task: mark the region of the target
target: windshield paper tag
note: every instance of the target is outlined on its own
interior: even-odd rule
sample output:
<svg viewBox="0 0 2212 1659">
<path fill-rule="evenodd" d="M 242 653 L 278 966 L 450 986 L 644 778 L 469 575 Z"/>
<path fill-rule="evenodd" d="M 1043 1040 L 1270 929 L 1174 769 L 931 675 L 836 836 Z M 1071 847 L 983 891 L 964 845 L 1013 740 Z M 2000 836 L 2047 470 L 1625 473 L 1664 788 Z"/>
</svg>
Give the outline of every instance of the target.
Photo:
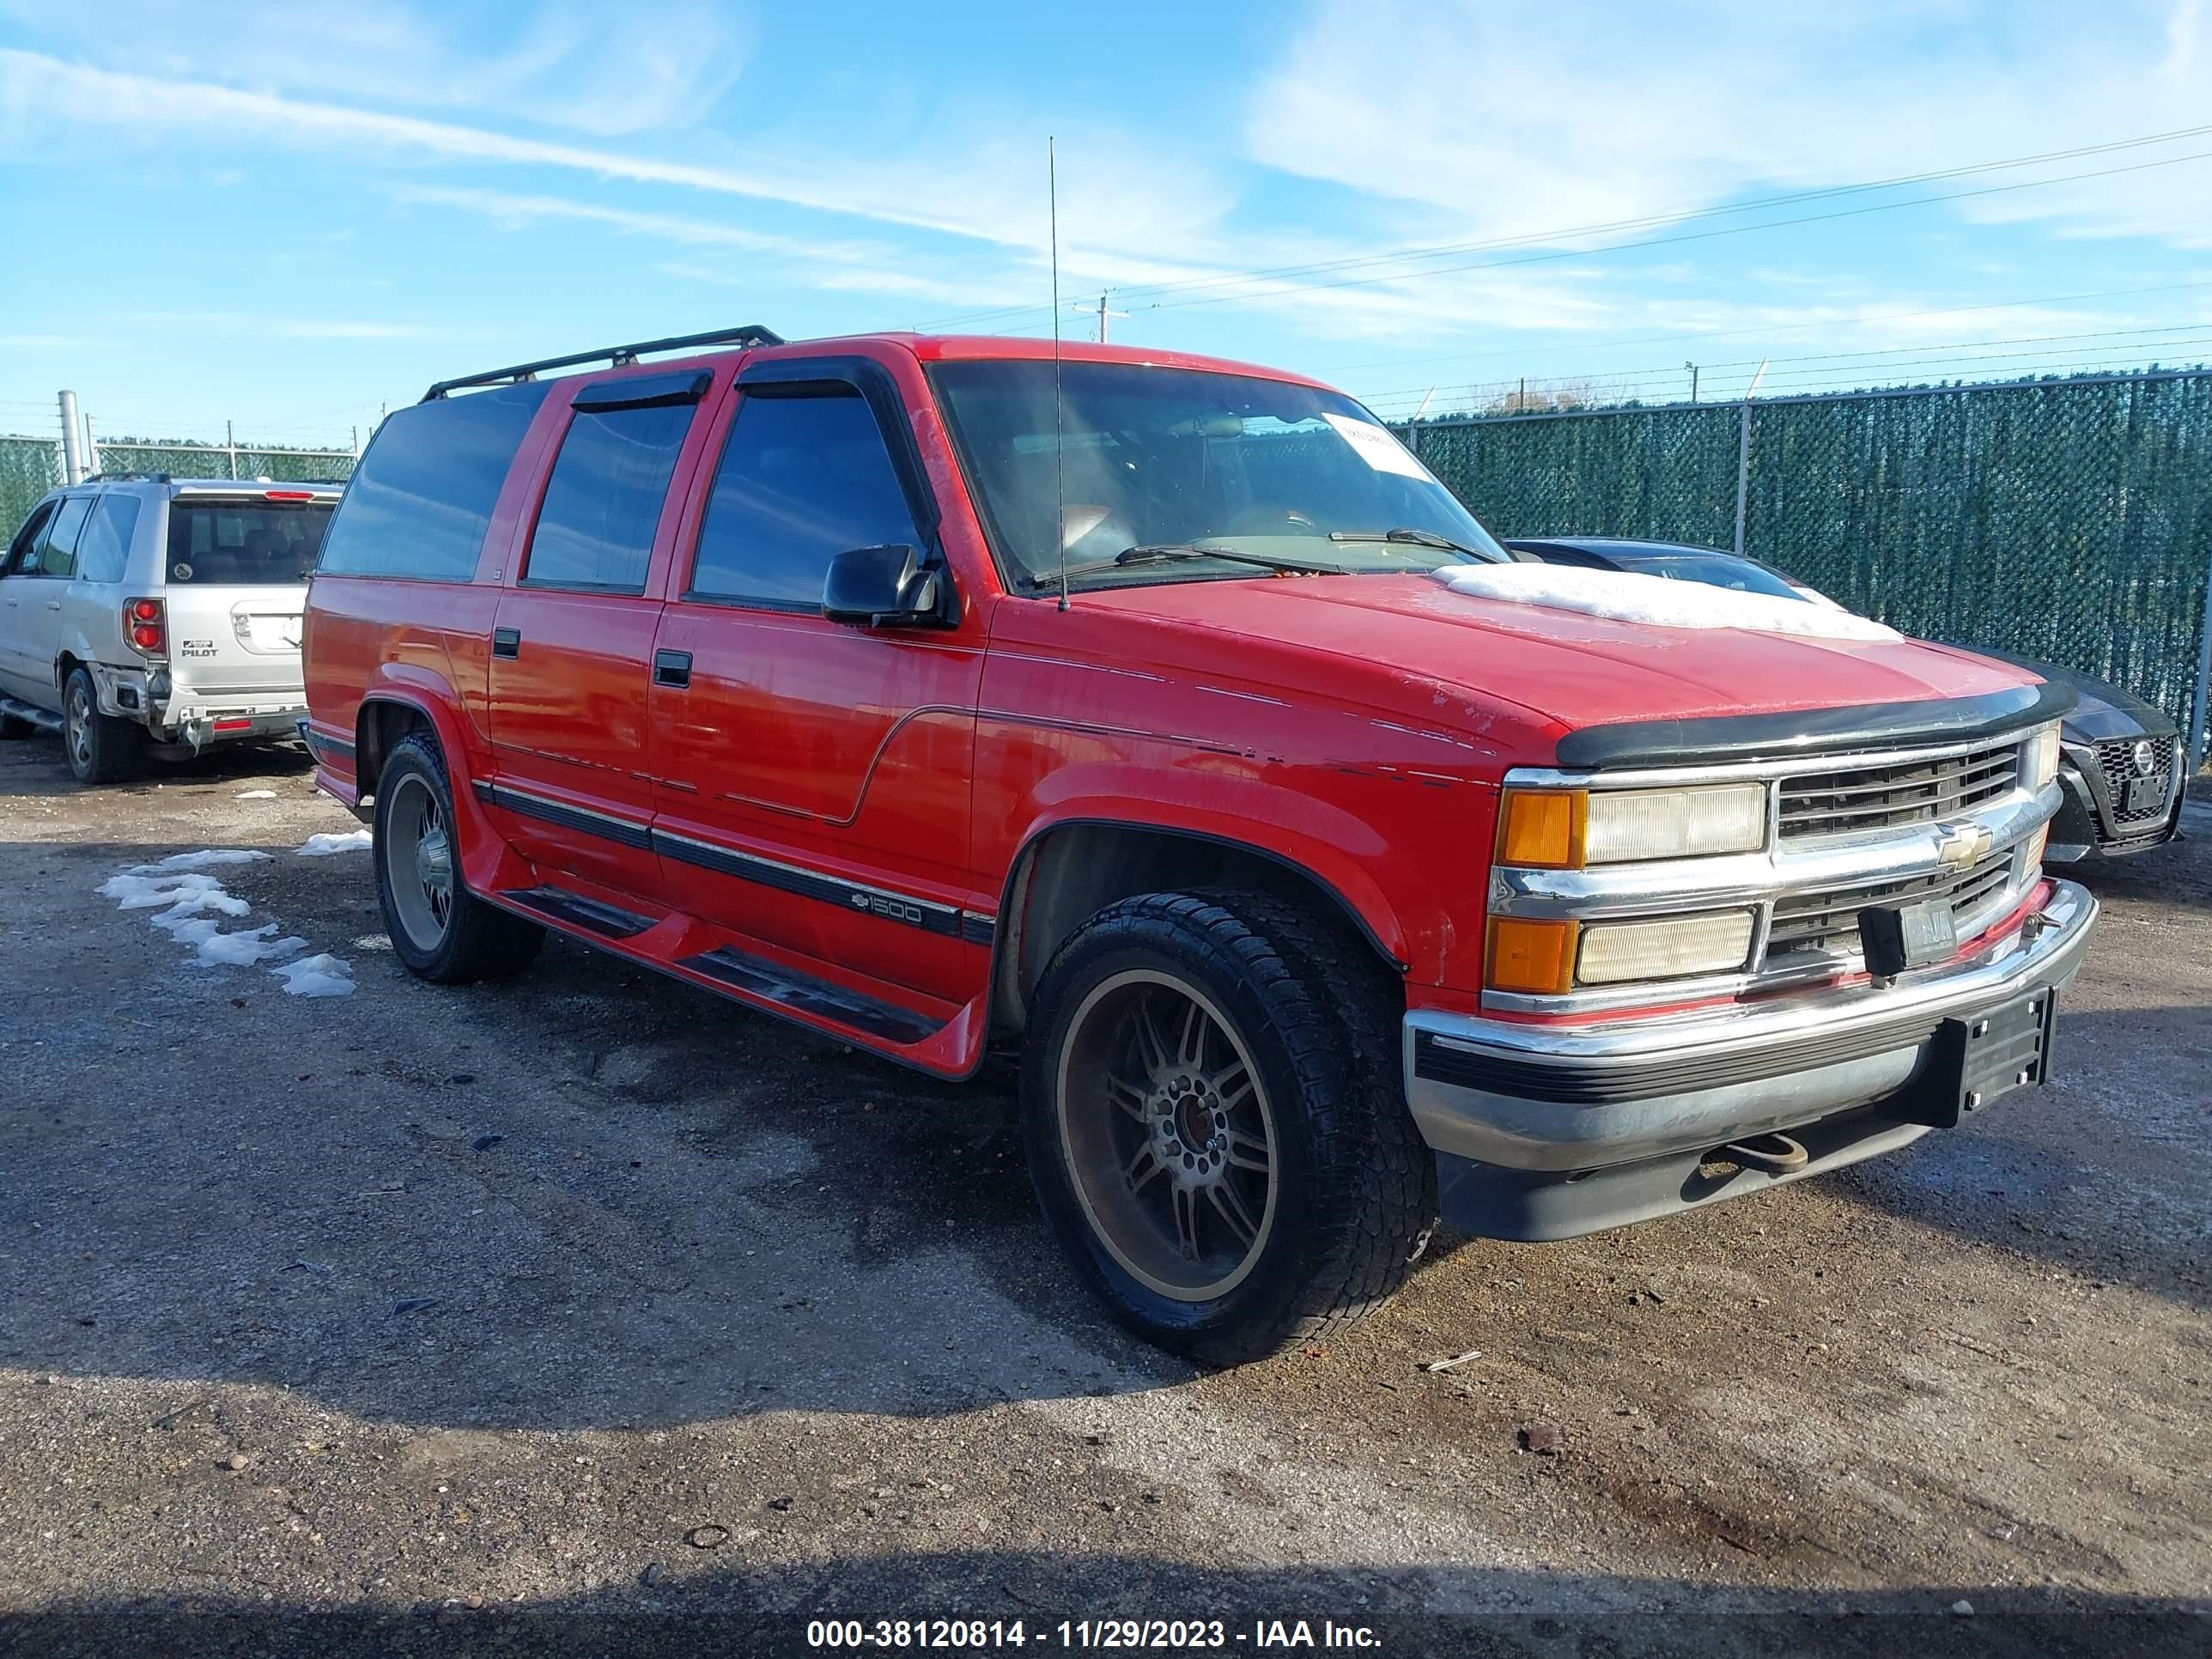
<svg viewBox="0 0 2212 1659">
<path fill-rule="evenodd" d="M 1431 477 L 1418 459 L 1384 428 L 1332 412 L 1323 411 L 1323 418 L 1374 471 L 1399 474 L 1428 483 Z"/>
</svg>

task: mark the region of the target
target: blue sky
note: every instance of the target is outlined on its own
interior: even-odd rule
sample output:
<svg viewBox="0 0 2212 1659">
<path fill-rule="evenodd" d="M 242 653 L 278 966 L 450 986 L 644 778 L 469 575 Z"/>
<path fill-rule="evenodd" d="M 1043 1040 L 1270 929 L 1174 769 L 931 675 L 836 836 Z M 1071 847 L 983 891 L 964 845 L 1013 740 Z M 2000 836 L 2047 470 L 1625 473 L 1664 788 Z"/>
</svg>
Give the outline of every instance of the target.
<svg viewBox="0 0 2212 1659">
<path fill-rule="evenodd" d="M 1730 396 L 1770 357 L 1765 391 L 2212 356 L 2212 133 L 1885 189 L 1757 207 L 1772 198 L 2212 126 L 2212 9 L 2203 0 L 2104 0 L 2103 3 L 1626 4 L 1124 3 L 1103 11 L 976 4 L 437 5 L 362 0 L 327 7 L 105 0 L 89 24 L 46 0 L 0 0 L 0 203 L 12 232 L 0 318 L 0 430 L 48 430 L 56 388 L 72 386 L 104 430 L 337 442 L 445 374 L 622 340 L 761 320 L 793 337 L 890 326 L 1047 331 L 1045 137 L 1058 137 L 1061 289 L 1072 335 L 1106 291 L 1116 339 L 1256 359 L 1322 375 L 1393 414 L 1480 403 L 1517 376 L 1679 397 L 1697 360 L 1705 396 Z"/>
</svg>

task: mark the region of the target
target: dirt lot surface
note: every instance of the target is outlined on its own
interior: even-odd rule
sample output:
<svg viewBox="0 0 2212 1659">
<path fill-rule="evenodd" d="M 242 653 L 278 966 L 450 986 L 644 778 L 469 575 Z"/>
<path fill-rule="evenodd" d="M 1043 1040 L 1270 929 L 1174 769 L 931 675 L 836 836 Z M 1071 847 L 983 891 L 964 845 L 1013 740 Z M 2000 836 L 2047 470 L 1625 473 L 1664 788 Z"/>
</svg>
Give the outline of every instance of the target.
<svg viewBox="0 0 2212 1659">
<path fill-rule="evenodd" d="M 1668 1223 L 1543 1248 L 1446 1239 L 1393 1307 L 1325 1348 L 1222 1375 L 1194 1373 L 1106 1325 L 1061 1267 L 1026 1189 L 1006 1080 L 940 1087 L 561 941 L 516 983 L 455 990 L 413 982 L 383 941 L 365 852 L 298 857 L 308 835 L 355 828 L 289 759 L 235 757 L 95 793 L 76 790 L 47 741 L 0 744 L 0 1652 L 804 1651 L 811 1619 L 977 1619 L 1058 1650 L 1063 1619 L 1222 1620 L 1225 1650 L 1264 1652 L 1267 1620 L 1367 1628 L 1382 1652 L 2203 1653 L 2211 1642 L 2212 838 L 2089 877 L 2108 908 L 2062 1028 L 2060 1082 L 1885 1161 Z M 210 847 L 274 854 L 214 872 L 252 915 L 351 964 L 353 995 L 295 998 L 264 966 L 212 966 L 95 890 L 126 866 Z"/>
</svg>

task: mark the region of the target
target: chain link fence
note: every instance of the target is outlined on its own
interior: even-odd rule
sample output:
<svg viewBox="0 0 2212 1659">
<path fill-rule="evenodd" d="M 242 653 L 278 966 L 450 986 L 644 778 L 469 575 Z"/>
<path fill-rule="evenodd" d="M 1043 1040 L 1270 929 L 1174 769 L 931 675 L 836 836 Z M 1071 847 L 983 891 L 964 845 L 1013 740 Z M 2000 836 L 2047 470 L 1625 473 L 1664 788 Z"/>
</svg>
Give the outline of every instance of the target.
<svg viewBox="0 0 2212 1659">
<path fill-rule="evenodd" d="M 1740 546 L 1857 611 L 1923 637 L 2050 659 L 2112 681 L 2169 712 L 2187 732 L 2202 729 L 2197 687 L 2212 553 L 2212 373 L 2197 371 L 1624 410 L 1436 421 L 1396 429 L 1499 536 L 1584 535 L 1662 539 L 1725 549 Z"/>
<path fill-rule="evenodd" d="M 0 537 L 9 538 L 39 499 L 64 481 L 62 448 L 56 440 L 0 435 Z"/>
<path fill-rule="evenodd" d="M 97 446 L 97 464 L 103 472 L 167 473 L 175 477 L 262 479 L 282 483 L 344 481 L 356 462 L 351 452 L 177 441 L 155 443 L 101 438 Z M 9 536 L 42 495 L 64 483 L 64 459 L 60 442 L 52 438 L 0 435 L 0 540 Z"/>
</svg>

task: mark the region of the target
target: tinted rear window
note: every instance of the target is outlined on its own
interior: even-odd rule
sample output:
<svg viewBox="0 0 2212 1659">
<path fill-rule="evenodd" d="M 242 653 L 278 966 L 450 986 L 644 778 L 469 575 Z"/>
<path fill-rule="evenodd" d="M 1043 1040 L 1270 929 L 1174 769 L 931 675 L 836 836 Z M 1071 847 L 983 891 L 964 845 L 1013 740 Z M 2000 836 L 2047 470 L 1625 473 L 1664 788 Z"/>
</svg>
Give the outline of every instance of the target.
<svg viewBox="0 0 2212 1659">
<path fill-rule="evenodd" d="M 331 504 L 174 500 L 171 502 L 167 575 L 171 583 L 204 585 L 264 585 L 301 582 L 313 568 L 333 513 Z"/>
<path fill-rule="evenodd" d="M 546 393 L 547 383 L 531 382 L 418 404 L 397 411 L 384 422 L 357 467 L 323 548 L 319 570 L 331 574 L 466 581 L 472 580 L 489 522 L 520 442 Z"/>
<path fill-rule="evenodd" d="M 524 580 L 531 584 L 629 592 L 641 592 L 668 485 L 697 405 L 687 403 L 576 413 L 553 466 L 527 557 Z"/>
</svg>

